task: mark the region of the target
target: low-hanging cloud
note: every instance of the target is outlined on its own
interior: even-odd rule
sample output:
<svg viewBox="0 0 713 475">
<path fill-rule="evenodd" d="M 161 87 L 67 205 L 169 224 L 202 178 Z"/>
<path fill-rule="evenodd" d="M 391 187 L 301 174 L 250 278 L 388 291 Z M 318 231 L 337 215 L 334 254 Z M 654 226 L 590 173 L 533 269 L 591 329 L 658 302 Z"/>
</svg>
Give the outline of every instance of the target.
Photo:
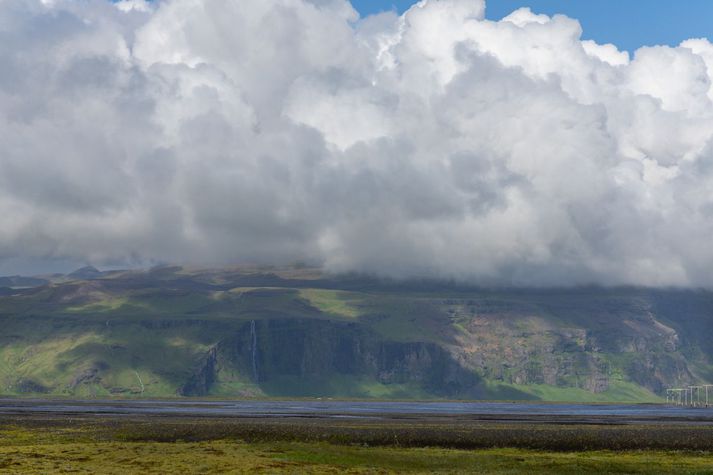
<svg viewBox="0 0 713 475">
<path fill-rule="evenodd" d="M 124 264 L 160 261 L 209 265 L 234 262 L 282 263 L 301 260 L 324 264 L 329 270 L 367 272 L 396 277 L 439 277 L 508 285 L 628 284 L 713 286 L 713 86 L 713 45 L 705 39 L 691 39 L 676 47 L 644 47 L 630 55 L 615 47 L 582 40 L 580 23 L 564 16 L 547 17 L 521 8 L 499 22 L 485 20 L 482 0 L 423 0 L 401 16 L 392 12 L 361 18 L 346 0 L 123 0 L 1 0 L 0 9 L 0 262 L 63 261 Z"/>
</svg>

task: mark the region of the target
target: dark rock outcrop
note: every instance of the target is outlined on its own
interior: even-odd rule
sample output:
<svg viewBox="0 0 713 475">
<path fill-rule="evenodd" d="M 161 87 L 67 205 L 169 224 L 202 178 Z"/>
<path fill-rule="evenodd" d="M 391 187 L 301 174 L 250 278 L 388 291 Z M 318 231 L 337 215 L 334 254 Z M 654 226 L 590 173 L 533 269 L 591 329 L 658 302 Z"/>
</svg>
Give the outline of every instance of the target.
<svg viewBox="0 0 713 475">
<path fill-rule="evenodd" d="M 189 379 L 187 382 L 178 388 L 177 394 L 181 396 L 203 396 L 208 394 L 212 385 L 215 380 L 215 375 L 217 356 L 217 348 L 213 347 L 208 352 L 205 359 L 201 363 L 199 367 Z"/>
<path fill-rule="evenodd" d="M 27 379 L 23 378 L 16 382 L 16 392 L 23 394 L 42 394 L 49 393 L 51 389 L 44 385 L 36 381 L 31 379 Z"/>
<path fill-rule="evenodd" d="M 430 342 L 407 342 L 387 341 L 361 325 L 321 320 L 278 319 L 258 321 L 255 325 L 256 339 L 251 333 L 251 322 L 246 323 L 238 333 L 223 340 L 207 354 L 201 366 L 179 390 L 180 395 L 199 396 L 209 394 L 212 384 L 220 378 L 220 373 L 251 375 L 254 368 L 259 368 L 258 382 L 267 382 L 276 377 L 322 378 L 336 375 L 367 378 L 386 384 L 408 384 L 423 388 L 430 393 L 447 397 L 470 395 L 475 397 L 481 379 L 472 371 L 461 366 L 445 348 Z M 253 341 L 257 341 L 257 351 L 253 352 Z"/>
</svg>

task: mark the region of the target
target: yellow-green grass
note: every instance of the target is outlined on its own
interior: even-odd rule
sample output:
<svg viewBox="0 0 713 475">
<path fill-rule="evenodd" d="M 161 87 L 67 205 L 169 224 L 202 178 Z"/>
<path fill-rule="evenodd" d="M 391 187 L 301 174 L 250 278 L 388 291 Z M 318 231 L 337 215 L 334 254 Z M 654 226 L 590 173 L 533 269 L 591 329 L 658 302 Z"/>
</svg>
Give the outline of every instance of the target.
<svg viewBox="0 0 713 475">
<path fill-rule="evenodd" d="M 702 452 L 624 451 L 553 452 L 503 448 L 499 449 L 461 450 L 433 448 L 370 447 L 312 442 L 268 442 L 252 443 L 230 440 L 216 440 L 196 442 L 126 442 L 91 438 L 81 431 L 6 428 L 0 431 L 0 473 L 90 473 L 113 474 L 140 473 L 318 473 L 472 473 L 517 474 L 540 473 L 551 474 L 588 473 L 604 474 L 608 473 L 713 474 L 713 461 L 711 454 Z"/>
<path fill-rule="evenodd" d="M 129 297 L 122 296 L 120 297 L 108 297 L 98 301 L 80 305 L 66 307 L 64 311 L 68 313 L 85 314 L 99 314 L 115 312 L 118 313 L 134 313 L 143 311 L 145 312 L 152 309 L 147 305 L 130 300 Z"/>
<path fill-rule="evenodd" d="M 351 319 L 357 318 L 362 312 L 359 308 L 359 304 L 363 299 L 360 294 L 351 292 L 322 289 L 303 289 L 299 291 L 299 295 L 306 300 L 313 306 L 325 313 Z"/>
<path fill-rule="evenodd" d="M 95 333 L 86 333 L 73 338 L 69 337 L 57 338 L 50 340 L 40 341 L 29 345 L 9 344 L 0 348 L 0 378 L 4 379 L 10 375 L 21 378 L 30 378 L 41 384 L 50 384 L 59 374 L 66 378 L 70 377 L 57 369 L 56 360 L 57 355 L 69 352 L 84 344 L 90 344 L 98 339 Z M 5 392 L 12 393 L 12 387 L 4 387 Z"/>
<path fill-rule="evenodd" d="M 176 386 L 188 377 L 192 368 L 199 363 L 209 349 L 212 335 L 202 335 L 203 329 L 168 328 L 161 330 L 159 335 L 138 325 L 107 325 L 83 332 L 79 329 L 74 331 L 23 343 L 13 342 L 0 346 L 0 392 L 4 394 L 17 394 L 33 392 L 21 389 L 18 385 L 28 382 L 40 387 L 44 387 L 54 395 L 73 395 L 79 397 L 92 397 L 114 395 L 157 397 L 175 394 Z M 94 373 L 101 374 L 101 384 L 92 383 Z"/>
</svg>

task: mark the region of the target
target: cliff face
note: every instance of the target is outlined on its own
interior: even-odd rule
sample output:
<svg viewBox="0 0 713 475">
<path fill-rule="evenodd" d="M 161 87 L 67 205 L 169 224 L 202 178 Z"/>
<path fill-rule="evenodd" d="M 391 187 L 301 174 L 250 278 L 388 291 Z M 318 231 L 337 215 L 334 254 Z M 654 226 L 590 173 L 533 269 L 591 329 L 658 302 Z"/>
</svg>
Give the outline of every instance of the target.
<svg viewBox="0 0 713 475">
<path fill-rule="evenodd" d="M 463 346 L 453 345 L 451 350 L 463 364 L 487 378 L 520 385 L 537 384 L 582 388 L 595 393 L 603 392 L 609 389 L 611 379 L 625 374 L 631 376 L 632 381 L 655 392 L 659 392 L 674 381 L 684 384 L 693 380 L 684 358 L 678 353 L 661 349 L 662 338 L 638 339 L 634 351 L 630 350 L 628 343 L 607 342 L 607 352 L 598 344 L 597 339 L 589 331 L 580 329 L 557 329 L 526 331 L 508 328 L 501 332 L 482 332 L 470 333 L 460 338 Z M 492 342 L 494 335 L 500 337 L 496 342 Z"/>
<path fill-rule="evenodd" d="M 192 397 L 205 396 L 209 394 L 212 386 L 216 379 L 217 353 L 217 349 L 214 347 L 209 350 L 205 358 L 200 364 L 196 372 L 188 378 L 189 379 L 176 390 L 177 394 L 181 396 L 188 396 Z"/>
<path fill-rule="evenodd" d="M 678 351 L 679 337 L 677 333 L 648 314 L 616 321 L 617 329 L 612 333 L 555 324 L 542 318 L 496 313 L 460 316 L 459 330 L 449 343 L 388 341 L 364 324 L 298 319 L 281 319 L 244 322 L 236 331 L 217 342 L 204 356 L 187 382 L 178 389 L 179 396 L 209 396 L 217 383 L 249 380 L 257 386 L 287 377 L 311 380 L 338 377 L 366 378 L 384 385 L 408 384 L 436 397 L 461 398 L 476 398 L 488 396 L 483 386 L 485 380 L 521 386 L 538 385 L 579 388 L 596 394 L 609 391 L 611 381 L 624 378 L 655 393 L 660 393 L 671 384 L 691 384 L 695 379 L 684 356 Z"/>
<path fill-rule="evenodd" d="M 464 396 L 477 397 L 481 378 L 474 372 L 462 366 L 446 348 L 430 342 L 404 342 L 386 341 L 363 325 L 320 320 L 278 319 L 246 322 L 233 334 L 221 340 L 209 351 L 188 383 L 178 390 L 179 395 L 198 396 L 210 394 L 213 383 L 243 380 L 247 376 L 254 384 L 269 383 L 278 378 L 293 377 L 307 380 L 324 379 L 337 376 L 373 380 L 385 385 L 408 384 L 432 395 L 446 397 Z"/>
<path fill-rule="evenodd" d="M 170 268 L 139 274 L 129 273 L 50 283 L 35 288 L 0 292 L 0 394 L 56 394 L 93 397 L 116 395 L 153 397 L 170 396 L 294 396 L 460 398 L 618 400 L 635 401 L 655 399 L 666 387 L 713 381 L 713 292 L 639 289 L 472 289 L 429 283 L 392 283 L 354 278 L 326 279 L 312 269 L 273 274 L 218 271 L 191 274 L 181 269 Z"/>
<path fill-rule="evenodd" d="M 650 310 L 636 309 L 626 313 L 621 306 L 617 312 L 600 312 L 591 316 L 588 328 L 554 316 L 548 319 L 517 308 L 506 309 L 503 305 L 491 305 L 485 309 L 477 301 L 464 304 L 449 303 L 449 312 L 461 330 L 449 348 L 451 352 L 462 365 L 490 379 L 521 385 L 539 384 L 581 388 L 594 393 L 607 391 L 613 378 L 630 377 L 631 381 L 656 393 L 673 384 L 689 384 L 695 379 L 689 370 L 685 357 L 680 351 L 680 338 L 676 330 L 658 321 Z"/>
</svg>

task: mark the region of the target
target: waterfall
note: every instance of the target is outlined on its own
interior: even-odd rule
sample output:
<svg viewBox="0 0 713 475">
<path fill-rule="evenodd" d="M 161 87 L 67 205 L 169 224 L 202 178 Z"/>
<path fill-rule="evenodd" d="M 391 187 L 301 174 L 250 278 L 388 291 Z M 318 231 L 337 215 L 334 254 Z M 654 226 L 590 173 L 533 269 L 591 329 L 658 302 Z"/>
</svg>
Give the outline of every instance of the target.
<svg viewBox="0 0 713 475">
<path fill-rule="evenodd" d="M 258 382 L 258 377 L 257 354 L 257 337 L 255 320 L 251 320 L 250 324 L 251 338 L 251 346 L 252 362 L 253 378 L 255 382 Z"/>
<path fill-rule="evenodd" d="M 140 385 L 141 391 L 141 395 L 143 396 L 145 389 L 144 383 L 143 382 L 138 372 L 139 371 L 134 370 L 134 372 L 137 378 Z"/>
</svg>

